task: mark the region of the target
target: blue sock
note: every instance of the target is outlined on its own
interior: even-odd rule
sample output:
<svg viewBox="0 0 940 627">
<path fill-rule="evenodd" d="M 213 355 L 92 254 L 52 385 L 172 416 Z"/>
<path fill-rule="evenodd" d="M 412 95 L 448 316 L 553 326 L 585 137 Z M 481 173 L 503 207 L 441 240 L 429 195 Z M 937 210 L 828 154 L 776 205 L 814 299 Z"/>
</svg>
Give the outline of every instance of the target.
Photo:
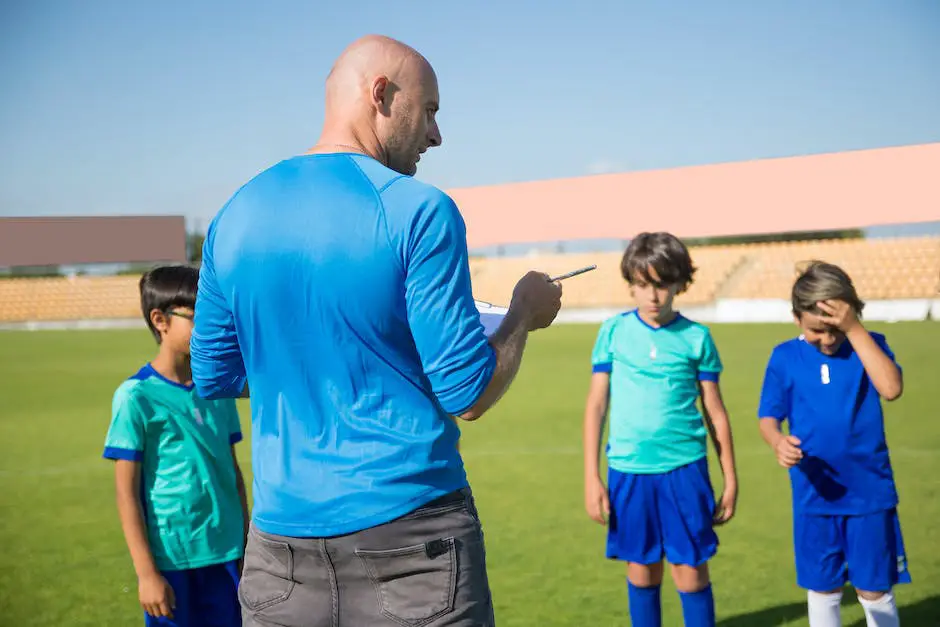
<svg viewBox="0 0 940 627">
<path fill-rule="evenodd" d="M 683 610 L 683 614 L 685 627 L 715 627 L 716 623 L 713 593 L 711 583 L 707 587 L 700 591 L 691 593 L 683 592 L 679 592 Z"/>
<path fill-rule="evenodd" d="M 629 613 L 633 627 L 661 627 L 662 623 L 661 614 L 661 607 L 660 586 L 646 587 L 637 587 L 628 581 Z"/>
</svg>

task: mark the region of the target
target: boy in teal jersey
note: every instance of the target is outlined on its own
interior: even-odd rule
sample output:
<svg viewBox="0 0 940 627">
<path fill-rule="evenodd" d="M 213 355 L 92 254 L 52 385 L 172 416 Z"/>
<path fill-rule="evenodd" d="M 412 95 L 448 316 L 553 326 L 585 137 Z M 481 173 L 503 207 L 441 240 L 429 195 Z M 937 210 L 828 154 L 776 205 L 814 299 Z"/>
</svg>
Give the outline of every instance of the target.
<svg viewBox="0 0 940 627">
<path fill-rule="evenodd" d="M 235 454 L 234 444 L 243 439 L 234 400 L 207 401 L 200 398 L 193 387 L 189 361 L 189 348 L 199 271 L 185 266 L 158 267 L 143 275 L 139 283 L 143 315 L 159 346 L 157 356 L 117 388 L 113 398 L 112 417 L 105 441 L 104 458 L 115 460 L 117 502 L 122 527 L 138 578 L 140 603 L 145 611 L 145 625 L 227 627 L 242 625 L 237 590 L 248 522 L 247 501 L 243 478 Z"/>
<path fill-rule="evenodd" d="M 682 603 L 685 626 L 715 626 L 714 602 L 707 563 L 717 552 L 718 539 L 713 527 L 732 519 L 736 502 L 737 484 L 731 429 L 718 384 L 722 364 L 708 328 L 685 318 L 672 309 L 673 297 L 690 286 L 695 269 L 687 250 L 680 240 L 668 233 L 642 233 L 632 240 L 621 261 L 622 272 L 638 308 L 605 321 L 599 330 L 592 356 L 592 377 L 584 417 L 585 494 L 587 514 L 600 524 L 608 523 L 607 558 L 627 561 L 629 610 L 634 627 L 660 627 L 663 557 L 669 560 Z M 724 491 L 716 508 L 707 465 L 707 432 L 712 433 L 724 477 Z M 610 409 L 607 488 L 599 474 L 599 451 L 603 422 Z M 702 412 L 696 403 L 702 398 Z"/>
</svg>

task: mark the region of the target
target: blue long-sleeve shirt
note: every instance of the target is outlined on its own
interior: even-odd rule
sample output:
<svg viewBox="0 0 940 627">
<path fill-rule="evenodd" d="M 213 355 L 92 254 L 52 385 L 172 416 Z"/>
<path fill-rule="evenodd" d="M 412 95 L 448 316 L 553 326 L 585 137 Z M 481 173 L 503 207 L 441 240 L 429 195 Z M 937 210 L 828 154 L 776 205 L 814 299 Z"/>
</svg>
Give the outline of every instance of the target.
<svg viewBox="0 0 940 627">
<path fill-rule="evenodd" d="M 249 383 L 252 421 L 253 519 L 258 529 L 279 535 L 320 537 L 349 533 L 386 522 L 468 483 L 456 445 L 460 432 L 451 417 L 471 408 L 488 384 L 496 363 L 472 297 L 464 222 L 452 200 L 440 190 L 390 170 L 371 158 L 356 154 L 296 156 L 267 169 L 238 190 L 212 221 L 205 240 L 191 347 L 193 379 L 199 394 L 206 398 L 236 397 Z"/>
</svg>

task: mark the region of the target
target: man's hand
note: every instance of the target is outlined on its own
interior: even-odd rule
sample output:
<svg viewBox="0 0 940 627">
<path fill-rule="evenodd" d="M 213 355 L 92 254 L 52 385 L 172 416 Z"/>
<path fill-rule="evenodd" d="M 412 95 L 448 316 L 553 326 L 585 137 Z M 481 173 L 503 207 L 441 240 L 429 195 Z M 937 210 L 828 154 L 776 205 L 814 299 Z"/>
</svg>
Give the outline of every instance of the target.
<svg viewBox="0 0 940 627">
<path fill-rule="evenodd" d="M 823 313 L 819 318 L 820 322 L 838 329 L 844 333 L 848 334 L 851 330 L 860 324 L 853 308 L 847 303 L 841 300 L 818 301 L 817 306 Z"/>
<path fill-rule="evenodd" d="M 736 482 L 728 482 L 717 505 L 713 521 L 715 525 L 719 525 L 727 523 L 734 516 L 738 491 Z"/>
<path fill-rule="evenodd" d="M 561 307 L 562 288 L 558 283 L 551 283 L 549 275 L 539 272 L 531 271 L 519 280 L 514 289 L 509 309 L 516 309 L 527 320 L 527 330 L 531 332 L 551 325 Z"/>
<path fill-rule="evenodd" d="M 590 518 L 602 525 L 606 525 L 610 512 L 610 505 L 607 490 L 600 478 L 595 477 L 586 481 L 585 486 L 585 502 L 586 510 Z"/>
<path fill-rule="evenodd" d="M 176 605 L 175 596 L 173 589 L 163 576 L 158 573 L 154 573 L 139 580 L 139 598 L 141 606 L 150 615 L 157 618 L 162 617 L 173 618 L 173 611 Z"/>
<path fill-rule="evenodd" d="M 785 468 L 791 468 L 799 463 L 803 456 L 803 453 L 799 446 L 802 442 L 796 437 L 791 435 L 785 436 L 781 436 L 774 447 L 779 464 Z"/>
</svg>

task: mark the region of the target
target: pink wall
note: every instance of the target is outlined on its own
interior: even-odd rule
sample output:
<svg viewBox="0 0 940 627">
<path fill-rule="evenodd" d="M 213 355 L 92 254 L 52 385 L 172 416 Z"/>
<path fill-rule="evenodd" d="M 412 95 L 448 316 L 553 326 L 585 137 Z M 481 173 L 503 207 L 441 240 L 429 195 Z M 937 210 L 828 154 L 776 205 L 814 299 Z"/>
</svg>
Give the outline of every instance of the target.
<svg viewBox="0 0 940 627">
<path fill-rule="evenodd" d="M 940 220 L 940 143 L 922 145 L 641 172 L 593 176 L 517 184 L 449 190 L 466 220 L 470 248 L 509 243 L 606 238 L 628 238 L 641 231 L 666 230 L 683 237 L 715 236 L 800 231 L 813 231 Z"/>
</svg>

